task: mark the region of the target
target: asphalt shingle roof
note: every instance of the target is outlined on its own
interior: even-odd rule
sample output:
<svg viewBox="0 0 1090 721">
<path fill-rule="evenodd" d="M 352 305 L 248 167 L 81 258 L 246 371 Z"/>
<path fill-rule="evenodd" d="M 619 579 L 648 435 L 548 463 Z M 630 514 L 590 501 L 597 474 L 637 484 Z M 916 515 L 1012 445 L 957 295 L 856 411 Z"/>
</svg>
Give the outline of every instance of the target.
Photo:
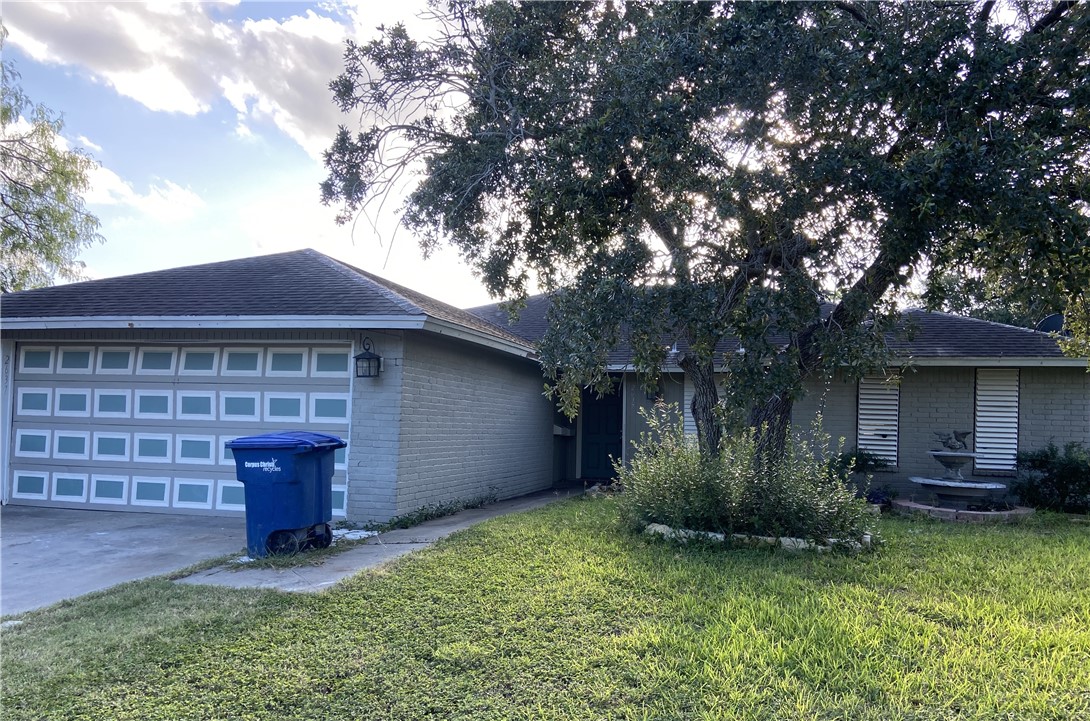
<svg viewBox="0 0 1090 721">
<path fill-rule="evenodd" d="M 238 316 L 255 317 L 381 317 L 420 318 L 425 316 L 521 345 L 528 345 L 523 338 L 484 319 L 309 249 L 184 267 L 4 294 L 0 302 L 0 318 L 6 321 L 14 319 L 86 318 L 88 327 L 93 327 L 95 317 L 132 318 L 218 318 Z"/>
<path fill-rule="evenodd" d="M 963 358 L 1064 358 L 1063 354 L 1053 336 L 1027 329 L 961 316 L 913 309 L 904 312 L 902 327 L 912 335 L 903 333 L 890 336 L 889 347 L 899 357 L 946 359 Z M 506 324 L 512 332 L 528 341 L 535 343 L 541 339 L 547 327 L 547 314 L 550 304 L 548 295 L 531 296 L 517 322 L 509 325 L 507 315 L 497 303 L 473 308 L 469 311 L 499 325 Z M 632 363 L 631 348 L 620 347 L 609 353 L 609 362 L 614 365 L 627 365 Z M 737 340 L 728 338 L 717 345 L 717 353 L 729 353 L 738 350 Z M 685 350 L 686 344 L 679 340 L 678 350 Z"/>
</svg>

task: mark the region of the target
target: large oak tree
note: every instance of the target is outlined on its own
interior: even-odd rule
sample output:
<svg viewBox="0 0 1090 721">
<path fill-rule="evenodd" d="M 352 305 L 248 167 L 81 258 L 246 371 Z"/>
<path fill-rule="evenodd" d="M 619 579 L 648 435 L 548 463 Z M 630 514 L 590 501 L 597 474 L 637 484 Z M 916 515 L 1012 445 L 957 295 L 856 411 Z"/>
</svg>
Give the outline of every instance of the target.
<svg viewBox="0 0 1090 721">
<path fill-rule="evenodd" d="M 966 3 L 454 3 L 433 8 L 442 33 L 416 40 L 399 24 L 368 45 L 347 44 L 344 73 L 330 84 L 341 109 L 362 113 L 362 128 L 341 128 L 327 154 L 323 200 L 342 205 L 345 221 L 404 182 L 411 184 L 402 219 L 427 249 L 450 242 L 473 264 L 494 296 L 518 299 L 532 277 L 555 294 L 550 329 L 540 349 L 543 365 L 564 408 L 574 411 L 582 387 L 606 388 L 605 355 L 623 337 L 634 343 L 638 370 L 652 378 L 678 339 L 678 362 L 696 386 L 692 409 L 704 452 L 715 453 L 725 419 L 764 424 L 773 449 L 783 440 L 792 404 L 807 373 L 860 372 L 882 365 L 894 297 L 916 275 L 930 304 L 942 304 L 950 275 L 969 272 L 1011 279 L 1011 294 L 1048 293 L 1047 302 L 1085 314 L 1089 305 L 1090 11 L 1072 2 Z M 712 369 L 726 367 L 722 401 Z"/>
</svg>

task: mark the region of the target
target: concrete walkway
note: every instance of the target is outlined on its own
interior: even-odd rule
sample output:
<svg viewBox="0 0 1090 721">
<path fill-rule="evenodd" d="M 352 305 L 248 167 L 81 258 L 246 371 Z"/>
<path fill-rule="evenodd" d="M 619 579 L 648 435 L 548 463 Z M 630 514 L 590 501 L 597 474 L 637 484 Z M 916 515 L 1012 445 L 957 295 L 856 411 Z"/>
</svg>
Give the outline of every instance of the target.
<svg viewBox="0 0 1090 721">
<path fill-rule="evenodd" d="M 560 499 L 582 494 L 582 487 L 569 489 L 545 491 L 475 509 L 468 509 L 447 517 L 431 520 L 411 528 L 394 530 L 372 537 L 356 547 L 330 557 L 318 566 L 306 564 L 287 569 L 255 568 L 237 564 L 203 571 L 179 580 L 179 584 L 207 584 L 238 588 L 258 588 L 297 592 L 316 592 L 330 587 L 342 580 L 363 570 L 377 567 L 389 561 L 426 547 L 456 532 L 501 515 L 535 509 Z"/>
</svg>

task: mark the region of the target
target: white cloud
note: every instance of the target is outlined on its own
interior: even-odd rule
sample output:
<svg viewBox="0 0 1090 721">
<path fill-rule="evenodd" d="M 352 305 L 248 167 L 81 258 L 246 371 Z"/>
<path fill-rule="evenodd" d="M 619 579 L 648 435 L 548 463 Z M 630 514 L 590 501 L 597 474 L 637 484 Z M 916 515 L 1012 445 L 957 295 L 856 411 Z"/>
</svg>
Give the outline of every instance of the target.
<svg viewBox="0 0 1090 721">
<path fill-rule="evenodd" d="M 85 136 L 80 135 L 75 139 L 79 144 L 92 151 L 97 152 L 102 152 L 103 148 L 102 147 Z"/>
<path fill-rule="evenodd" d="M 238 112 L 238 135 L 261 132 L 261 123 L 270 124 L 318 159 L 344 117 L 334 105 L 327 85 L 342 69 L 343 39 L 374 34 L 375 9 L 345 8 L 346 15 L 330 15 L 330 6 L 320 5 L 282 20 L 228 18 L 217 3 L 140 4 L 121 1 L 59 4 L 10 3 L 5 8 L 5 23 L 11 30 L 9 41 L 40 62 L 83 68 L 90 76 L 151 110 L 192 115 L 208 112 L 216 103 L 225 100 Z M 398 15 L 411 15 L 416 3 L 396 3 Z"/>
<path fill-rule="evenodd" d="M 171 224 L 189 220 L 205 207 L 205 201 L 190 188 L 184 188 L 169 180 L 163 180 L 150 186 L 146 193 L 137 192 L 133 185 L 102 165 L 90 173 L 91 188 L 84 198 L 88 205 L 128 207 L 144 218 L 157 222 Z"/>
<path fill-rule="evenodd" d="M 138 101 L 152 111 L 178 112 L 188 115 L 194 115 L 206 112 L 210 106 L 193 95 L 184 84 L 169 68 L 162 65 L 154 65 L 137 70 L 102 73 L 108 81 L 120 94 Z"/>
</svg>

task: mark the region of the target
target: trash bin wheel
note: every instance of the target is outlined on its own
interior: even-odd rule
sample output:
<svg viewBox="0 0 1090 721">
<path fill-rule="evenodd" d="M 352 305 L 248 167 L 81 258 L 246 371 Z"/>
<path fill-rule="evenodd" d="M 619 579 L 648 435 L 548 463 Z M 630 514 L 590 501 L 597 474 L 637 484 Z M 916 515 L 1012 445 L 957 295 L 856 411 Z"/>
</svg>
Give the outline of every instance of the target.
<svg viewBox="0 0 1090 721">
<path fill-rule="evenodd" d="M 299 540 L 294 531 L 279 530 L 270 534 L 267 540 L 266 549 L 269 555 L 273 555 L 294 556 L 300 549 Z"/>
<path fill-rule="evenodd" d="M 311 530 L 314 535 L 313 544 L 314 548 L 328 548 L 332 543 L 333 538 L 331 529 L 329 524 L 321 524 L 316 526 Z"/>
</svg>

